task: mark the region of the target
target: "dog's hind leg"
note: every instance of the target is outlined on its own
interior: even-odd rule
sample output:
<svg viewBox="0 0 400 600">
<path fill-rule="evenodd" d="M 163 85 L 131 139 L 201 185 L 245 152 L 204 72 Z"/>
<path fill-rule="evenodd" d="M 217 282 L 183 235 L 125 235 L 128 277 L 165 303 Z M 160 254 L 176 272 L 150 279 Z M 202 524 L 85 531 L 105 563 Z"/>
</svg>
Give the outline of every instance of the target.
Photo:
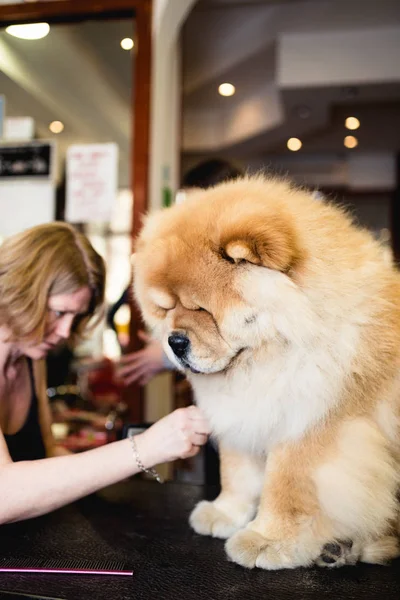
<svg viewBox="0 0 400 600">
<path fill-rule="evenodd" d="M 394 534 L 385 536 L 373 541 L 362 544 L 358 543 L 353 544 L 351 541 L 341 541 L 325 544 L 316 562 L 319 567 L 335 568 L 348 565 L 353 565 L 357 562 L 363 562 L 373 564 L 387 564 L 392 560 L 400 556 L 400 540 L 398 536 Z"/>
</svg>

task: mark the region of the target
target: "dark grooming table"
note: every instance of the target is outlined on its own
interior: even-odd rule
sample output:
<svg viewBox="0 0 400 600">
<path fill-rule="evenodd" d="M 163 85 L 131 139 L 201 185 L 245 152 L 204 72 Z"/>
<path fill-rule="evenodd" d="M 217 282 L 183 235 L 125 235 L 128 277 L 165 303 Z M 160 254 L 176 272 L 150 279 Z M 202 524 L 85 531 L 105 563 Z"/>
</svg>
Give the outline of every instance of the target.
<svg viewBox="0 0 400 600">
<path fill-rule="evenodd" d="M 295 600 L 299 599 L 332 600 L 400 600 L 400 559 L 387 567 L 363 565 L 332 570 L 315 568 L 270 572 L 259 570 L 246 570 L 226 560 L 223 541 L 197 535 L 188 526 L 188 515 L 197 501 L 215 496 L 217 490 L 184 484 L 159 484 L 138 479 L 133 479 L 114 486 L 46 516 L 28 521 L 0 527 L 0 556 L 18 558 L 26 557 L 122 561 L 133 567 L 134 577 L 68 575 L 0 574 L 0 598 L 5 597 L 4 590 L 75 600 L 95 599 L 122 600 L 129 599 L 140 600 L 213 600 L 244 599 Z"/>
</svg>

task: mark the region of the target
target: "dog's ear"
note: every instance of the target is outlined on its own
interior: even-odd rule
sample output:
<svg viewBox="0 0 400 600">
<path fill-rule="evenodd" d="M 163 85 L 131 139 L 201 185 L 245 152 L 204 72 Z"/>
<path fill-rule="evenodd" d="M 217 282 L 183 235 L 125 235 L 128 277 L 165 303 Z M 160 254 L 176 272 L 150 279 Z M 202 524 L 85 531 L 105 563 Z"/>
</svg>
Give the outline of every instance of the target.
<svg viewBox="0 0 400 600">
<path fill-rule="evenodd" d="M 267 222 L 256 223 L 252 220 L 238 224 L 225 234 L 221 242 L 221 247 L 226 258 L 237 263 L 244 261 L 284 272 L 289 271 L 298 262 L 300 255 L 294 233 L 289 225 L 273 217 Z"/>
</svg>

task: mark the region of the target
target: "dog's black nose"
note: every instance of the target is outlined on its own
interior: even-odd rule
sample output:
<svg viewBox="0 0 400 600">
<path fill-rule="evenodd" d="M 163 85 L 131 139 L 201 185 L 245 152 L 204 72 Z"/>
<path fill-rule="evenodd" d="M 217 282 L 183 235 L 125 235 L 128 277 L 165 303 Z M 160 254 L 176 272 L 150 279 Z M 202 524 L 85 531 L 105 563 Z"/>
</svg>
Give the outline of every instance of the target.
<svg viewBox="0 0 400 600">
<path fill-rule="evenodd" d="M 185 335 L 176 333 L 177 334 L 171 334 L 168 338 L 168 343 L 176 356 L 179 358 L 183 358 L 187 351 L 190 343 L 189 339 Z"/>
</svg>

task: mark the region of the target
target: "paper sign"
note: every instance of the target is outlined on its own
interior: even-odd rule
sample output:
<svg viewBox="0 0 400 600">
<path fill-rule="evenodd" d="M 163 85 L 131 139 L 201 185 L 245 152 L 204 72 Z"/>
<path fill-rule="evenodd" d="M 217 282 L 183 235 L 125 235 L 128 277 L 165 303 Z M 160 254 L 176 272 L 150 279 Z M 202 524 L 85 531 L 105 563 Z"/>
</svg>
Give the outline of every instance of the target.
<svg viewBox="0 0 400 600">
<path fill-rule="evenodd" d="M 66 220 L 73 223 L 104 222 L 110 221 L 112 208 L 116 200 L 117 190 L 118 148 L 113 142 L 108 144 L 82 145 L 69 146 L 67 153 L 66 176 Z"/>
</svg>

